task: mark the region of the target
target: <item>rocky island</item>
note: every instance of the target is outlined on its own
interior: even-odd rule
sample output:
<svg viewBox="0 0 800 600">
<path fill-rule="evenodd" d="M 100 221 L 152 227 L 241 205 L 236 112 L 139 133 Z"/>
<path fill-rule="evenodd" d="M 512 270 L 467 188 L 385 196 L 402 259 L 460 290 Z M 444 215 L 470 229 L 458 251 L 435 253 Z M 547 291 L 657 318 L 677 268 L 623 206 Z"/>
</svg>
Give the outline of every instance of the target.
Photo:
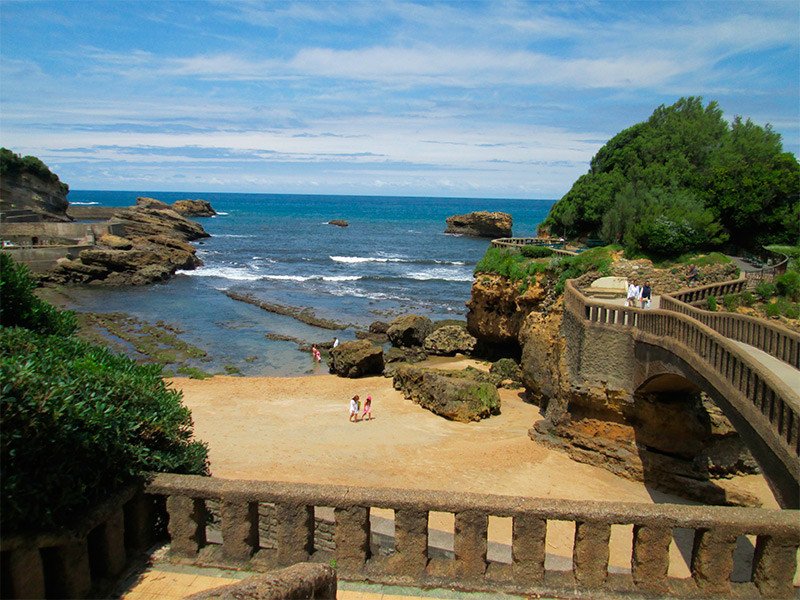
<svg viewBox="0 0 800 600">
<path fill-rule="evenodd" d="M 466 214 L 450 216 L 446 220 L 447 226 L 444 233 L 492 238 L 510 237 L 512 233 L 512 218 L 510 214 L 499 212 L 477 211 Z"/>
</svg>

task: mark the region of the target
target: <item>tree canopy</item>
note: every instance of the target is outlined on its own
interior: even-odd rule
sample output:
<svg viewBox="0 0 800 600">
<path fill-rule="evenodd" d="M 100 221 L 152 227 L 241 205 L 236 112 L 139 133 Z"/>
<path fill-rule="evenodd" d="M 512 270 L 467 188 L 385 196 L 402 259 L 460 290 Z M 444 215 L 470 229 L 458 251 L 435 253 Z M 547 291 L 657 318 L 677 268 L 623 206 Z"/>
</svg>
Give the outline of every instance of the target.
<svg viewBox="0 0 800 600">
<path fill-rule="evenodd" d="M 21 156 L 4 147 L 0 147 L 0 177 L 13 179 L 18 177 L 24 173 L 28 173 L 34 175 L 47 182 L 57 184 L 65 194 L 69 191 L 68 185 L 60 181 L 59 177 L 49 169 L 47 165 L 38 158 L 33 156 Z"/>
<path fill-rule="evenodd" d="M 660 105 L 648 120 L 624 130 L 607 142 L 592 159 L 589 171 L 575 182 L 569 192 L 555 204 L 540 228 L 565 237 L 600 237 L 608 243 L 621 243 L 628 252 L 659 256 L 674 256 L 690 250 L 714 247 L 727 242 L 746 248 L 768 243 L 796 243 L 800 232 L 800 166 L 793 154 L 783 151 L 780 135 L 774 132 L 769 124 L 763 127 L 737 116 L 730 124 L 724 120 L 722 111 L 714 101 L 704 106 L 702 97 L 682 98 L 671 106 Z"/>
</svg>

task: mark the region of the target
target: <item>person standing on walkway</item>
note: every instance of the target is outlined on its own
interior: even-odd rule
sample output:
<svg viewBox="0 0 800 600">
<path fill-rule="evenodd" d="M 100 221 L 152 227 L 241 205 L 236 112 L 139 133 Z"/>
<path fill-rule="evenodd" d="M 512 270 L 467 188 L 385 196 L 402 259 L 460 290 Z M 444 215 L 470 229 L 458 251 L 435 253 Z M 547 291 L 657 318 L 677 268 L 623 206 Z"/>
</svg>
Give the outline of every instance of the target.
<svg viewBox="0 0 800 600">
<path fill-rule="evenodd" d="M 698 281 L 698 276 L 699 274 L 696 265 L 692 263 L 689 266 L 687 270 L 687 279 L 689 287 L 696 285 Z"/>
<path fill-rule="evenodd" d="M 632 280 L 628 287 L 627 292 L 626 306 L 636 307 L 639 298 L 641 294 L 641 288 L 636 284 L 635 280 Z"/>
<path fill-rule="evenodd" d="M 652 291 L 648 281 L 647 280 L 642 288 L 641 295 L 641 309 L 649 308 L 651 303 L 651 299 Z"/>
</svg>

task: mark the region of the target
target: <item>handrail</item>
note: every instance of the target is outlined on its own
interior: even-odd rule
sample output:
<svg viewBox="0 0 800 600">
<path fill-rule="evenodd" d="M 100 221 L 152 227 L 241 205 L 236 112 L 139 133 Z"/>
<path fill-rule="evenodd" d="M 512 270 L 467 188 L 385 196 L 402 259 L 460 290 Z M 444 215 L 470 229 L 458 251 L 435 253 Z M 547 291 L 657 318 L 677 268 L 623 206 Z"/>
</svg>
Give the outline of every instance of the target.
<svg viewBox="0 0 800 600">
<path fill-rule="evenodd" d="M 568 256 L 574 256 L 579 253 L 570 251 L 555 246 L 564 244 L 560 242 L 555 242 L 548 238 L 530 237 L 510 237 L 508 238 L 499 238 L 491 240 L 491 246 L 498 248 L 506 248 L 515 249 L 521 246 L 529 246 L 527 245 L 546 247 L 550 248 L 554 254 L 558 254 Z"/>
<path fill-rule="evenodd" d="M 738 293 L 744 289 L 745 279 L 736 280 L 712 284 L 695 288 L 686 288 L 672 294 L 661 295 L 660 305 L 661 309 L 684 314 L 701 322 L 726 337 L 752 346 L 769 354 L 795 368 L 800 370 L 800 334 L 780 324 L 747 315 L 731 313 L 718 313 L 704 310 L 694 305 L 711 296 L 717 297 L 730 293 Z"/>
<path fill-rule="evenodd" d="M 792 389 L 771 371 L 750 357 L 747 353 L 714 329 L 686 314 L 662 309 L 644 310 L 601 302 L 589 299 L 579 291 L 572 280 L 567 280 L 563 305 L 577 318 L 604 326 L 619 326 L 637 329 L 652 336 L 654 342 L 668 338 L 676 341 L 691 353 L 694 367 L 702 365 L 721 377 L 762 415 L 769 427 L 758 429 L 774 434 L 775 440 L 763 439 L 791 473 L 796 473 L 800 454 L 800 404 L 796 401 Z"/>
<path fill-rule="evenodd" d="M 172 474 L 157 474 L 145 489 L 150 495 L 166 497 L 171 557 L 218 566 L 233 563 L 242 568 L 266 569 L 302 561 L 335 561 L 340 578 L 389 583 L 401 579 L 411 585 L 513 593 L 557 595 L 579 589 L 584 591 L 635 592 L 671 597 L 727 595 L 733 592 L 756 598 L 781 597 L 791 592 L 800 536 L 800 512 L 731 507 L 666 505 L 528 498 L 469 493 L 236 480 Z M 547 525 L 551 520 L 574 522 L 575 531 L 570 573 L 545 567 Z M 668 578 L 673 527 L 694 530 L 695 542 L 691 550 L 692 580 Z M 630 573 L 609 574 L 610 536 L 612 525 L 633 525 Z M 511 562 L 496 562 L 487 558 L 489 518 L 512 518 Z M 429 516 L 432 511 L 454 514 L 453 552 L 443 557 L 432 551 L 429 538 Z M 751 555 L 754 567 L 747 582 L 730 582 L 733 562 L 719 558 L 733 553 L 738 536 L 757 536 Z M 394 510 L 394 532 L 385 543 L 374 530 L 369 511 L 374 508 Z M 314 519 L 316 507 L 333 507 L 332 548 L 321 544 L 321 529 Z M 218 501 L 222 544 L 211 543 L 205 534 L 210 505 Z M 260 513 L 266 504 L 273 516 L 267 531 L 262 530 Z"/>
</svg>

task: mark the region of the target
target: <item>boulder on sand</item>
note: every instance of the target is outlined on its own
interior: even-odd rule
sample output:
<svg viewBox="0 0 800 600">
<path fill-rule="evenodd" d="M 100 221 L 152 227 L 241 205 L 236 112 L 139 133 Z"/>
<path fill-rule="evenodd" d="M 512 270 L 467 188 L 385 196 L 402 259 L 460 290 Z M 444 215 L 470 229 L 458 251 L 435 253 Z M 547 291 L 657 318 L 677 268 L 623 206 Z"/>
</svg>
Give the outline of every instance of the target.
<svg viewBox="0 0 800 600">
<path fill-rule="evenodd" d="M 463 326 L 455 325 L 446 325 L 436 329 L 424 339 L 423 349 L 429 354 L 450 356 L 460 353 L 468 354 L 474 349 L 477 342 L 476 338 L 469 334 Z"/>
<path fill-rule="evenodd" d="M 345 341 L 337 347 L 331 349 L 330 356 L 329 371 L 340 376 L 354 378 L 370 375 L 377 375 L 382 373 L 384 368 L 383 349 L 374 345 L 367 340 Z"/>
<path fill-rule="evenodd" d="M 393 320 L 386 332 L 392 345 L 400 347 L 422 346 L 426 338 L 431 332 L 433 328 L 433 322 L 428 318 L 423 316 L 411 314 L 399 317 Z"/>
<path fill-rule="evenodd" d="M 479 211 L 461 215 L 455 215 L 447 218 L 445 233 L 458 234 L 472 236 L 493 238 L 510 237 L 512 233 L 512 216 L 506 213 L 498 212 Z"/>
<path fill-rule="evenodd" d="M 477 380 L 469 371 L 455 372 L 421 368 L 405 365 L 400 365 L 394 370 L 393 387 L 403 392 L 404 396 L 434 413 L 451 420 L 462 422 L 478 421 L 500 412 L 500 398 L 495 386 L 489 382 Z"/>
</svg>

